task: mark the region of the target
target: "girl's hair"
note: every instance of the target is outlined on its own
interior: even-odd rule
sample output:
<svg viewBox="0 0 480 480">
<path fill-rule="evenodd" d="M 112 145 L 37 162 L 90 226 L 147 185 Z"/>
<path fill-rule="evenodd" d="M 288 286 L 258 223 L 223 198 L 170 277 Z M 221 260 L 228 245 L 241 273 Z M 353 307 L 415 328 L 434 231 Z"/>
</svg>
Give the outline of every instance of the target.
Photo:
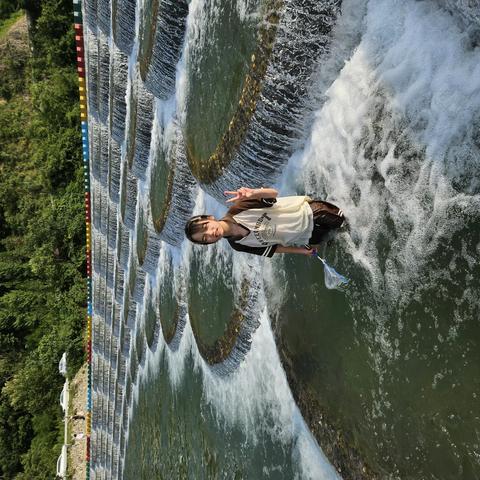
<svg viewBox="0 0 480 480">
<path fill-rule="evenodd" d="M 205 245 L 209 242 L 204 242 L 192 239 L 193 235 L 197 233 L 202 231 L 202 221 L 206 220 L 211 216 L 207 215 L 198 215 L 193 217 L 188 220 L 185 226 L 185 235 L 192 243 Z"/>
</svg>

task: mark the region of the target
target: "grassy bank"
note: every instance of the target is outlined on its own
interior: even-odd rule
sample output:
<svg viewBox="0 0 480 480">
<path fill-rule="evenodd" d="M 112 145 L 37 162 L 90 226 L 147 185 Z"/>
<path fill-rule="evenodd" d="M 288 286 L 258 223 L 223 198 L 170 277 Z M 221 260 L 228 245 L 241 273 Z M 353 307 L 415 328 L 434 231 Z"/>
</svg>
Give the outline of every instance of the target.
<svg viewBox="0 0 480 480">
<path fill-rule="evenodd" d="M 84 480 L 86 475 L 86 438 L 72 442 L 71 441 L 73 434 L 78 433 L 86 433 L 86 420 L 79 418 L 75 419 L 70 419 L 68 423 L 68 440 L 71 445 L 68 450 L 67 471 L 69 480 Z M 77 415 L 86 414 L 87 386 L 87 363 L 81 368 L 70 383 L 70 400 L 69 411 L 71 415 Z"/>
<path fill-rule="evenodd" d="M 0 19 L 0 41 L 5 38 L 8 33 L 8 32 L 12 26 L 16 24 L 24 15 L 24 12 L 21 10 L 18 11 L 13 13 L 8 18 L 4 19 Z"/>
</svg>

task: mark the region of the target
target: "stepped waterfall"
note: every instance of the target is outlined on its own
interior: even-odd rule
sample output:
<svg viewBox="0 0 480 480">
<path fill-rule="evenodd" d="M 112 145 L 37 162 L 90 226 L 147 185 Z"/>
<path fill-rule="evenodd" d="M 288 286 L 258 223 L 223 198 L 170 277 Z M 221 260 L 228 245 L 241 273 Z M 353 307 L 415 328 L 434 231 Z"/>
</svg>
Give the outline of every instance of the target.
<svg viewBox="0 0 480 480">
<path fill-rule="evenodd" d="M 101 479 L 480 479 L 480 0 L 83 0 L 92 219 L 92 426 L 90 446 L 90 478 Z M 345 213 L 348 224 L 320 248 L 322 255 L 351 280 L 345 291 L 326 290 L 321 263 L 300 255 L 276 255 L 271 259 L 232 251 L 224 241 L 205 247 L 190 244 L 184 237 L 184 223 L 193 215 L 207 212 L 221 217 L 227 209 L 223 192 L 241 187 L 275 186 L 282 195 L 304 194 L 336 203 Z"/>
</svg>

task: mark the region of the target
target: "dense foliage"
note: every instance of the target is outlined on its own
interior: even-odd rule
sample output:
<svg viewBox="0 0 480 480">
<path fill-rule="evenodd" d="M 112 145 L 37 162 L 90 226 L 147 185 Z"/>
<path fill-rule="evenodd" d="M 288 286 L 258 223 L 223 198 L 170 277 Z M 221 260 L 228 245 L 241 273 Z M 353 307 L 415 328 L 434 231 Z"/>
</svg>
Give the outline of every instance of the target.
<svg viewBox="0 0 480 480">
<path fill-rule="evenodd" d="M 9 18 L 12 14 L 20 9 L 22 3 L 21 0 L 0 0 L 0 21 Z"/>
<path fill-rule="evenodd" d="M 0 347 L 0 479 L 49 479 L 55 476 L 55 463 L 63 441 L 62 418 L 59 397 L 64 379 L 58 372 L 58 362 L 63 352 L 67 351 L 70 374 L 79 368 L 84 359 L 83 336 L 86 307 L 85 251 L 83 196 L 83 181 L 78 96 L 71 0 L 0 0 L 0 22 L 20 8 L 29 8 L 30 40 L 23 45 L 0 40 Z"/>
</svg>

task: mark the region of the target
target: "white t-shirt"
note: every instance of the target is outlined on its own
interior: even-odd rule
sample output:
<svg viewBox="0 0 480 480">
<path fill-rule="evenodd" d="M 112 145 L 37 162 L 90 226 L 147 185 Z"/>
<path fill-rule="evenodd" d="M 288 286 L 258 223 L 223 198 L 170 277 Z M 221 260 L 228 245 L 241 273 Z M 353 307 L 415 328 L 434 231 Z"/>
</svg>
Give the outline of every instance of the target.
<svg viewBox="0 0 480 480">
<path fill-rule="evenodd" d="M 292 196 L 288 197 L 281 197 L 276 199 L 246 200 L 238 203 L 229 210 L 227 217 L 231 217 L 234 221 L 249 229 L 251 233 L 240 239 L 231 241 L 232 246 L 239 245 L 257 248 L 278 245 L 303 245 L 308 243 L 313 229 L 313 214 L 309 204 L 310 198 L 306 196 Z M 267 249 L 263 255 L 270 256 L 270 249 Z"/>
</svg>

